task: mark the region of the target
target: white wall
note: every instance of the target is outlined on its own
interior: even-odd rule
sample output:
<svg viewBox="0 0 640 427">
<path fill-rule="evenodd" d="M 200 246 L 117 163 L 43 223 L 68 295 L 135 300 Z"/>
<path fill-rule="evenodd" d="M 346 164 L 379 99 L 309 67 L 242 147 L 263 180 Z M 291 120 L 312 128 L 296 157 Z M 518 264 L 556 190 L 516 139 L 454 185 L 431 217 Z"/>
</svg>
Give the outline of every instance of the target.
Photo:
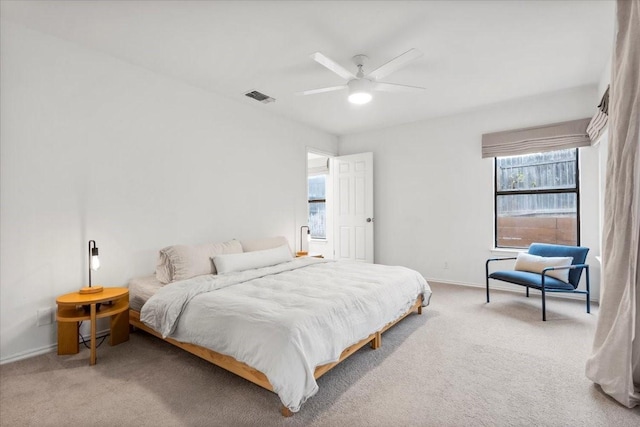
<svg viewBox="0 0 640 427">
<path fill-rule="evenodd" d="M 102 268 L 94 274 L 94 282 L 108 286 L 124 286 L 132 277 L 153 272 L 157 249 L 170 244 L 209 242 L 284 234 L 294 249 L 300 225 L 306 224 L 306 155 L 308 146 L 327 152 L 337 152 L 337 138 L 269 114 L 269 106 L 227 99 L 76 45 L 3 21 L 1 39 L 1 216 L 0 225 L 1 361 L 51 348 L 56 341 L 55 324 L 36 327 L 36 310 L 55 307 L 55 297 L 87 285 L 87 241 L 95 238 L 100 250 Z"/>
<path fill-rule="evenodd" d="M 490 106 L 463 114 L 408 124 L 372 132 L 340 137 L 339 155 L 370 151 L 374 152 L 375 236 L 375 258 L 378 263 L 403 265 L 419 270 L 428 280 L 484 286 L 484 263 L 490 256 L 509 256 L 508 252 L 493 252 L 493 159 L 481 159 L 481 135 L 485 133 L 589 117 L 595 112 L 594 100 L 598 97 L 595 85 Z M 595 147 L 580 148 L 581 194 L 581 244 L 591 248 L 589 260 L 594 267 L 591 274 L 594 298 L 599 296 L 599 267 L 593 258 L 599 254 L 598 211 L 598 153 Z"/>
</svg>

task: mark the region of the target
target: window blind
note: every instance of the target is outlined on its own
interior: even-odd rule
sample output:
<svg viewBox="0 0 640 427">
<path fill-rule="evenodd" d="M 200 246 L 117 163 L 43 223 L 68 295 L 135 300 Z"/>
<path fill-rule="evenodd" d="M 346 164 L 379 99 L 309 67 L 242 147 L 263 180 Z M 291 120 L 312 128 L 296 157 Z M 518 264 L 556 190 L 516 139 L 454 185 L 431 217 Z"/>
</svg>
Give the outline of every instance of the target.
<svg viewBox="0 0 640 427">
<path fill-rule="evenodd" d="M 586 130 L 591 118 L 582 119 L 540 126 L 492 133 L 482 135 L 482 157 L 511 156 L 573 148 L 590 145 L 591 141 Z"/>
<path fill-rule="evenodd" d="M 329 158 L 318 158 L 314 159 L 308 159 L 308 175 L 329 174 Z"/>
</svg>

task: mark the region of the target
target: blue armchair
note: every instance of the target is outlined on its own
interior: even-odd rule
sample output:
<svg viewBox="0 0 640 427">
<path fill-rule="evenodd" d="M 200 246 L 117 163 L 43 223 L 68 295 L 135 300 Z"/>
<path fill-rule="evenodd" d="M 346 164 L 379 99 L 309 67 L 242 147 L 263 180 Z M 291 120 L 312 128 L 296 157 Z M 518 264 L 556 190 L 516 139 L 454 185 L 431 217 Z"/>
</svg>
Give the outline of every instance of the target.
<svg viewBox="0 0 640 427">
<path fill-rule="evenodd" d="M 546 305 L 545 296 L 547 292 L 560 292 L 586 294 L 586 311 L 590 314 L 590 296 L 589 265 L 584 263 L 589 249 L 585 247 L 532 243 L 529 248 L 528 254 L 546 257 L 572 257 L 573 261 L 570 266 L 544 268 L 541 273 L 535 273 L 524 271 L 506 270 L 489 273 L 490 262 L 506 260 L 514 260 L 518 257 L 491 258 L 486 261 L 486 295 L 487 303 L 490 303 L 489 286 L 489 278 L 526 287 L 526 296 L 529 297 L 529 288 L 540 290 L 542 297 L 542 320 L 546 322 Z M 568 284 L 548 275 L 550 271 L 569 269 Z M 586 273 L 586 290 L 577 289 L 583 269 Z"/>
</svg>

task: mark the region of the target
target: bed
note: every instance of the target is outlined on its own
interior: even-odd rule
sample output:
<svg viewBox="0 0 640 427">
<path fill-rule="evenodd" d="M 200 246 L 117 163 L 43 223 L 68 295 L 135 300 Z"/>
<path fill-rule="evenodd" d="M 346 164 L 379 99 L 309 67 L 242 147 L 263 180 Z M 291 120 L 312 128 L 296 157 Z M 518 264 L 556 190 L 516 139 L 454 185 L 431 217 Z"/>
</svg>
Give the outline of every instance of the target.
<svg viewBox="0 0 640 427">
<path fill-rule="evenodd" d="M 317 378 L 368 343 L 375 349 L 381 345 L 381 334 L 412 312 L 420 313 L 429 302 L 431 291 L 421 274 L 407 268 L 335 261 L 313 258 L 293 258 L 288 245 L 281 245 L 283 237 L 269 240 L 241 242 L 239 253 L 237 247 L 215 250 L 209 261 L 211 272 L 186 278 L 177 273 L 181 266 L 168 268 L 178 280 L 162 283 L 163 274 L 132 280 L 130 284 L 130 324 L 207 360 L 277 394 L 282 402 L 282 414 L 288 416 L 300 410 L 303 403 L 318 391 Z M 165 257 L 156 272 L 161 271 L 170 257 Z M 201 257 L 207 251 L 190 251 Z M 173 257 L 179 263 L 189 257 Z"/>
</svg>

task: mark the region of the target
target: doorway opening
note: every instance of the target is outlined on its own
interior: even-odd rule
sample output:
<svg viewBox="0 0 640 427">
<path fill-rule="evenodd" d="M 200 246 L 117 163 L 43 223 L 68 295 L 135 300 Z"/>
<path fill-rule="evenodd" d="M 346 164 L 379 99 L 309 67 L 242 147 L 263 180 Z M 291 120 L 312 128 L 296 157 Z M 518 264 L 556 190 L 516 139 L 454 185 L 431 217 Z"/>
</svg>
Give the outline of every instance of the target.
<svg viewBox="0 0 640 427">
<path fill-rule="evenodd" d="M 307 212 L 310 237 L 308 244 L 309 256 L 322 256 L 329 259 L 333 259 L 333 243 L 332 200 L 333 188 L 330 171 L 330 155 L 308 149 L 307 158 Z"/>
</svg>

